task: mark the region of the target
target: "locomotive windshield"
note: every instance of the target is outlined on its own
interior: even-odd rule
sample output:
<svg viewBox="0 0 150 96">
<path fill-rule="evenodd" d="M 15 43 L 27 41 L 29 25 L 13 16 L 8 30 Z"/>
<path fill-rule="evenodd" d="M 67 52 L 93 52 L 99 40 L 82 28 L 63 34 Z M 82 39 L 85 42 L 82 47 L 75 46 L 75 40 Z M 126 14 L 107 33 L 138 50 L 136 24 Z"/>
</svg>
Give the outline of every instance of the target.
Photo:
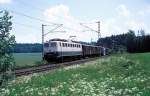
<svg viewBox="0 0 150 96">
<path fill-rule="evenodd" d="M 51 45 L 51 47 L 55 47 L 56 46 L 56 42 L 52 42 Z"/>
<path fill-rule="evenodd" d="M 49 47 L 49 43 L 45 43 L 44 46 L 45 47 Z"/>
</svg>

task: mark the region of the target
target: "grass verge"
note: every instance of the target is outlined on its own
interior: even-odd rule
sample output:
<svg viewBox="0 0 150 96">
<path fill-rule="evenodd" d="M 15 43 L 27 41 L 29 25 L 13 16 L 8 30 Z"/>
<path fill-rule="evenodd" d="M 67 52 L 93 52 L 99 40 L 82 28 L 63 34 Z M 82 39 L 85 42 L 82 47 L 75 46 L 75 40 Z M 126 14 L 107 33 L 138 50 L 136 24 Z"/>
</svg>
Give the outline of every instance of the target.
<svg viewBox="0 0 150 96">
<path fill-rule="evenodd" d="M 94 61 L 81 65 L 70 66 L 65 68 L 59 69 L 54 70 L 49 72 L 20 77 L 13 81 L 9 82 L 9 85 L 5 88 L 1 88 L 0 91 L 1 96 L 86 96 L 139 96 L 150 96 L 150 61 L 148 57 L 150 57 L 150 53 L 144 53 L 140 54 L 126 54 L 122 55 L 112 56 Z"/>
</svg>

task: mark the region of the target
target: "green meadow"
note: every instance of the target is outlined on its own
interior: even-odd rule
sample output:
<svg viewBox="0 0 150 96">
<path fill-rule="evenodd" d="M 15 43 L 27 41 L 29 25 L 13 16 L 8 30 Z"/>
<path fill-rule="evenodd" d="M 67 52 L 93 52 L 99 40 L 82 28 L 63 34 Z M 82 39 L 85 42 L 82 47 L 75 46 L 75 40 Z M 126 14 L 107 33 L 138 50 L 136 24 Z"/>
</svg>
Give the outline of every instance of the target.
<svg viewBox="0 0 150 96">
<path fill-rule="evenodd" d="M 97 60 L 86 63 L 79 65 L 71 66 L 47 72 L 41 73 L 31 74 L 33 75 L 19 77 L 14 80 L 9 82 L 8 86 L 5 88 L 1 88 L 0 92 L 1 96 L 150 96 L 150 53 L 139 53 L 137 54 L 120 54 L 98 59 Z"/>
<path fill-rule="evenodd" d="M 42 60 L 41 56 L 42 58 L 42 54 L 40 53 L 16 53 L 12 54 L 14 55 L 16 66 L 15 64 L 16 68 L 20 67 L 24 67 L 31 66 L 35 65 Z"/>
</svg>

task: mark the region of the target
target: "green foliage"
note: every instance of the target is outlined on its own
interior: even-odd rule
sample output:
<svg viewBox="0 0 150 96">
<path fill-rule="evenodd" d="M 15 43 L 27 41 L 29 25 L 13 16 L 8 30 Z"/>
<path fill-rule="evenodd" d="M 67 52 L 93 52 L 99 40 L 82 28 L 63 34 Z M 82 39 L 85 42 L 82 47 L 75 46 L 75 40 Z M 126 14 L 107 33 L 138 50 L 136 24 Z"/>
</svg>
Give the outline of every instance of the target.
<svg viewBox="0 0 150 96">
<path fill-rule="evenodd" d="M 126 51 L 132 53 L 146 52 L 150 52 L 150 43 L 149 45 L 150 39 L 150 35 L 145 35 L 145 34 L 144 30 L 138 31 L 139 32 L 142 34 L 137 36 L 136 37 L 135 32 L 136 31 L 130 30 L 125 34 L 115 35 L 114 37 L 114 35 L 110 37 L 107 37 L 99 39 L 100 40 L 96 43 L 99 45 L 105 46 L 112 49 L 113 52 L 115 53 L 119 51 Z"/>
<path fill-rule="evenodd" d="M 11 52 L 12 48 L 13 49 L 15 42 L 15 36 L 11 35 L 13 36 L 10 36 L 10 30 L 12 29 L 11 25 L 12 26 L 11 18 L 13 17 L 8 15 L 10 14 L 6 11 L 2 11 L 0 14 L 0 80 L 1 78 L 0 82 L 7 81 L 10 77 L 11 79 L 14 69 L 14 64 L 15 64 L 13 56 Z"/>
</svg>

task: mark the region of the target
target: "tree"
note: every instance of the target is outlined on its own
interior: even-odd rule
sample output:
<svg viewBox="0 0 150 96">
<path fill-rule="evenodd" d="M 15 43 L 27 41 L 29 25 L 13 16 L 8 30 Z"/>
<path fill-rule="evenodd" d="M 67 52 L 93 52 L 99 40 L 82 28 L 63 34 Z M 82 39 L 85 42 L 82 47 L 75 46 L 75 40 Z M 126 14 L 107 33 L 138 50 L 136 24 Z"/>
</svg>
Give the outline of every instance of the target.
<svg viewBox="0 0 150 96">
<path fill-rule="evenodd" d="M 127 51 L 129 52 L 133 52 L 134 50 L 134 45 L 133 47 L 135 36 L 136 38 L 135 33 L 133 30 L 129 30 L 128 32 L 125 40 L 126 40 Z"/>
<path fill-rule="evenodd" d="M 12 28 L 12 26 L 11 28 L 12 24 L 11 20 L 12 16 L 9 16 L 9 15 L 8 11 L 1 11 L 0 14 L 0 83 L 3 84 L 1 83 L 9 80 L 9 79 L 13 77 L 14 73 L 14 69 L 15 61 L 14 63 L 13 53 L 12 55 L 11 51 L 13 48 L 15 44 L 15 36 L 11 35 L 10 36 L 10 32 Z"/>
<path fill-rule="evenodd" d="M 145 36 L 145 32 L 142 28 L 140 31 L 141 36 Z"/>
</svg>

